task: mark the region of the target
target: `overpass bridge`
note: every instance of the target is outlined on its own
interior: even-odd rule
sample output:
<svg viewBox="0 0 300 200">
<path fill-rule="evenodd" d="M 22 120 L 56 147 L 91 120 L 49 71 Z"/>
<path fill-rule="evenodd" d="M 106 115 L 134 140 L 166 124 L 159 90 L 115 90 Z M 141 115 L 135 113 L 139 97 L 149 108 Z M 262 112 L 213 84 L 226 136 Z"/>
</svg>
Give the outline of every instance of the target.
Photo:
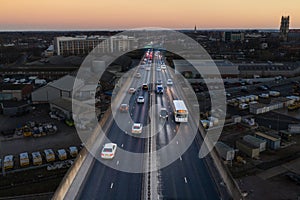
<svg viewBox="0 0 300 200">
<path fill-rule="evenodd" d="M 96 129 L 86 144 L 89 150 L 84 148 L 52 198 L 55 199 L 142 199 L 230 199 L 239 195 L 233 192 L 235 183 L 230 182 L 228 176 L 222 172 L 220 161 L 215 162 L 216 156 L 208 155 L 204 158 L 200 159 L 198 154 L 205 134 L 203 127 L 199 128 L 193 118 L 189 117 L 189 122 L 179 124 L 174 121 L 174 115 L 172 107 L 172 100 L 181 99 L 185 101 L 191 116 L 197 111 L 196 102 L 193 102 L 192 91 L 187 83 L 168 66 L 165 70 L 160 68 L 165 59 L 160 52 L 152 50 L 154 55 L 151 60 L 145 55 L 135 70 L 130 72 L 127 79 L 123 82 L 116 95 L 113 104 L 118 105 L 125 102 L 129 104 L 129 115 L 131 119 L 127 119 L 126 114 L 117 111 L 113 116 L 113 110 L 107 111 L 100 123 L 105 136 Z M 103 145 L 109 140 L 118 145 L 116 156 L 111 160 L 101 160 L 100 153 Z M 178 157 L 170 164 L 164 167 L 160 167 L 169 156 L 177 152 L 179 147 L 188 143 L 189 135 L 194 129 L 198 130 L 196 137 L 192 139 L 191 144 L 182 155 L 178 152 Z M 144 125 L 142 135 L 135 136 L 130 133 L 132 122 L 138 122 Z M 135 153 L 145 153 L 136 160 L 119 153 L 120 149 Z M 159 107 L 167 108 L 169 116 L 168 120 L 159 119 Z M 164 94 L 155 94 L 155 83 L 159 80 L 163 83 Z M 165 147 L 171 143 L 175 144 L 174 148 L 169 148 L 165 154 L 158 154 L 157 151 Z M 130 166 L 139 173 L 132 173 L 120 170 L 125 166 Z M 176 140 L 179 129 L 183 130 L 186 139 Z M 138 96 L 144 96 L 144 104 L 138 104 L 136 100 Z M 128 89 L 133 87 L 137 91 L 133 94 L 128 94 Z M 149 84 L 149 90 L 142 90 L 143 83 Z M 173 79 L 173 85 L 166 85 L 168 79 Z M 136 73 L 140 73 L 141 77 L 135 77 Z M 120 129 L 119 122 L 123 123 Z"/>
</svg>

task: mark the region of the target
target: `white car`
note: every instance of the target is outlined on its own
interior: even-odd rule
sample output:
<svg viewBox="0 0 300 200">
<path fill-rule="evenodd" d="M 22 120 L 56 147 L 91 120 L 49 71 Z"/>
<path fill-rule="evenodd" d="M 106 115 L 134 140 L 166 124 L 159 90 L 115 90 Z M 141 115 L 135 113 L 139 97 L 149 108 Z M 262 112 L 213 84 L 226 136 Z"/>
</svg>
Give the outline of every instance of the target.
<svg viewBox="0 0 300 200">
<path fill-rule="evenodd" d="M 128 93 L 130 94 L 134 94 L 136 92 L 135 88 L 129 88 Z"/>
<path fill-rule="evenodd" d="M 269 94 L 267 93 L 263 93 L 258 96 L 261 98 L 269 98 Z"/>
<path fill-rule="evenodd" d="M 142 133 L 142 127 L 143 127 L 141 123 L 134 123 L 132 127 L 132 133 L 138 134 Z"/>
<path fill-rule="evenodd" d="M 157 71 L 161 71 L 161 67 L 157 67 L 156 70 Z"/>
<path fill-rule="evenodd" d="M 164 65 L 161 65 L 161 69 L 164 70 L 166 70 L 166 65 L 162 64 Z"/>
<path fill-rule="evenodd" d="M 113 159 L 116 153 L 117 145 L 118 144 L 112 143 L 106 143 L 103 148 L 101 152 L 101 158 L 106 159 Z"/>
<path fill-rule="evenodd" d="M 136 78 L 141 78 L 141 74 L 140 73 L 136 73 L 136 77 L 135 75 Z"/>
<path fill-rule="evenodd" d="M 169 85 L 169 86 L 173 85 L 173 83 L 172 79 L 168 79 L 167 81 L 167 85 Z"/>
<path fill-rule="evenodd" d="M 138 96 L 137 101 L 137 103 L 144 103 L 144 97 L 142 96 Z"/>
</svg>

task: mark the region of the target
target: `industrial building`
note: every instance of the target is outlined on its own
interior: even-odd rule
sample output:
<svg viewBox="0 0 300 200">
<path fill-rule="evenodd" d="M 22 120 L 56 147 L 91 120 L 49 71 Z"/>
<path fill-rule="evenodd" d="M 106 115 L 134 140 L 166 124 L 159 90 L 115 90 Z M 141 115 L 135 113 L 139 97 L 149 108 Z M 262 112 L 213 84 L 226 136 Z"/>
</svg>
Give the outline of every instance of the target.
<svg viewBox="0 0 300 200">
<path fill-rule="evenodd" d="M 266 149 L 266 141 L 255 137 L 251 135 L 247 135 L 243 137 L 243 140 L 257 147 L 259 147 L 260 152 L 265 151 Z"/>
<path fill-rule="evenodd" d="M 133 48 L 136 42 L 136 38 L 122 35 L 109 37 L 101 36 L 96 36 L 85 36 L 67 37 L 63 36 L 54 38 L 54 49 L 57 55 L 61 55 L 65 56 L 72 55 L 86 55 L 94 49 L 100 53 L 107 53 L 116 51 L 120 51 L 124 52 L 128 50 Z"/>
<path fill-rule="evenodd" d="M 50 110 L 54 112 L 59 113 L 58 115 L 61 116 L 63 116 L 68 119 L 72 119 L 72 99 L 68 98 L 57 98 L 59 99 L 52 100 L 49 102 L 50 106 Z"/>
<path fill-rule="evenodd" d="M 10 116 L 18 116 L 29 112 L 33 109 L 32 108 L 27 102 L 28 101 L 2 101 L 0 104 L 0 110 L 3 115 Z"/>
<path fill-rule="evenodd" d="M 239 76 L 239 74 L 238 65 L 235 64 L 227 60 L 213 60 L 215 61 L 209 60 L 189 60 L 189 63 L 185 60 L 173 60 L 175 68 L 175 71 L 180 73 L 184 75 L 188 74 L 190 76 L 186 78 L 191 78 L 191 79 L 195 78 L 199 78 L 200 74 L 199 73 L 193 66 L 204 68 L 205 72 L 209 71 L 206 68 L 216 66 L 220 73 L 223 79 L 224 78 L 235 78 Z M 215 74 L 206 74 L 206 77 L 214 77 L 217 75 Z"/>
<path fill-rule="evenodd" d="M 241 77 L 245 77 L 252 78 L 254 74 L 259 76 L 262 77 L 266 77 L 281 76 L 292 77 L 300 74 L 300 67 L 299 63 L 281 63 L 265 62 L 261 62 L 259 63 L 240 63 L 238 64 L 238 68 L 240 72 Z"/>
<path fill-rule="evenodd" d="M 244 41 L 245 35 L 243 32 L 235 32 L 225 31 L 227 32 L 223 32 L 222 35 L 222 41 L 227 42 L 231 42 Z"/>
<path fill-rule="evenodd" d="M 258 158 L 260 154 L 260 148 L 255 146 L 254 145 L 243 140 L 237 140 L 236 143 L 236 148 L 238 149 L 243 153 L 252 158 Z"/>
<path fill-rule="evenodd" d="M 85 118 L 86 118 L 90 119 L 96 115 L 97 117 L 100 113 L 100 109 L 96 108 L 95 107 L 83 102 L 75 101 L 77 100 L 66 97 L 63 97 L 51 101 L 49 102 L 50 106 L 50 110 L 55 113 L 57 115 L 67 119 L 72 119 L 75 117 L 74 121 L 75 120 Z"/>
<path fill-rule="evenodd" d="M 33 89 L 33 86 L 30 84 L 1 84 L 0 87 L 0 99 L 1 101 L 6 100 L 16 100 L 18 101 L 29 98 L 31 93 Z"/>
<path fill-rule="evenodd" d="M 277 135 L 270 133 L 255 132 L 255 137 L 265 140 L 267 143 L 267 147 L 273 150 L 279 149 L 281 144 L 281 137 Z"/>
<path fill-rule="evenodd" d="M 288 132 L 292 134 L 300 134 L 300 124 L 289 124 L 288 127 Z"/>
<path fill-rule="evenodd" d="M 289 106 L 289 105 L 293 104 L 295 100 L 293 99 L 288 98 L 284 97 L 279 97 L 275 99 L 274 99 L 268 104 L 259 103 L 253 104 L 249 104 L 249 112 L 255 114 L 260 114 L 268 112 L 274 110 Z"/>
<path fill-rule="evenodd" d="M 230 161 L 234 159 L 235 154 L 235 150 L 226 144 L 222 142 L 217 142 L 215 146 L 219 155 L 226 161 Z"/>
<path fill-rule="evenodd" d="M 67 75 L 53 82 L 48 83 L 47 85 L 40 88 L 34 91 L 31 96 L 32 98 L 32 102 L 35 103 L 47 103 L 50 101 L 61 98 L 62 97 L 66 97 L 71 98 L 74 84 L 76 78 L 75 77 L 70 75 Z M 78 87 L 83 87 L 84 85 L 83 81 L 77 79 Z"/>
</svg>

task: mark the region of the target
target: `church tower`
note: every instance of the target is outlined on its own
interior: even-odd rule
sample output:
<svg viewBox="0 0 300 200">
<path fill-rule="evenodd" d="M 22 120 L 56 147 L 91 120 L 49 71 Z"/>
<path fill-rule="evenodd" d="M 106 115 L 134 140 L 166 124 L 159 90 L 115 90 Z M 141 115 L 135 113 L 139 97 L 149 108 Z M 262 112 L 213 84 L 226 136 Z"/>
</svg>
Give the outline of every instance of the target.
<svg viewBox="0 0 300 200">
<path fill-rule="evenodd" d="M 282 16 L 281 20 L 280 31 L 280 39 L 284 41 L 287 41 L 289 29 L 289 23 L 290 17 L 288 16 Z"/>
</svg>

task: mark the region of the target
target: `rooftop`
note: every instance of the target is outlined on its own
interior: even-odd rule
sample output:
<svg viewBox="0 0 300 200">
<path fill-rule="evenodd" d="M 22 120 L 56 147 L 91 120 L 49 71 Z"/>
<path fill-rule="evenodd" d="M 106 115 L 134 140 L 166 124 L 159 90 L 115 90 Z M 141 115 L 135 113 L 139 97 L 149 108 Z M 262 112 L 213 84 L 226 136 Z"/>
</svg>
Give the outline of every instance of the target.
<svg viewBox="0 0 300 200">
<path fill-rule="evenodd" d="M 260 132 L 255 132 L 255 134 L 262 137 L 275 142 L 275 141 L 279 141 L 280 140 L 280 136 L 279 136 L 272 134 L 268 134 Z"/>
<path fill-rule="evenodd" d="M 235 150 L 226 144 L 222 142 L 217 142 L 215 145 L 215 146 L 218 152 L 219 151 L 223 152 L 226 151 L 233 151 Z"/>
<path fill-rule="evenodd" d="M 50 82 L 48 85 L 63 91 L 72 91 L 74 86 L 75 80 L 79 83 L 77 84 L 83 86 L 83 81 L 80 80 L 76 80 L 76 79 L 74 76 L 67 75 L 53 82 Z"/>
</svg>

